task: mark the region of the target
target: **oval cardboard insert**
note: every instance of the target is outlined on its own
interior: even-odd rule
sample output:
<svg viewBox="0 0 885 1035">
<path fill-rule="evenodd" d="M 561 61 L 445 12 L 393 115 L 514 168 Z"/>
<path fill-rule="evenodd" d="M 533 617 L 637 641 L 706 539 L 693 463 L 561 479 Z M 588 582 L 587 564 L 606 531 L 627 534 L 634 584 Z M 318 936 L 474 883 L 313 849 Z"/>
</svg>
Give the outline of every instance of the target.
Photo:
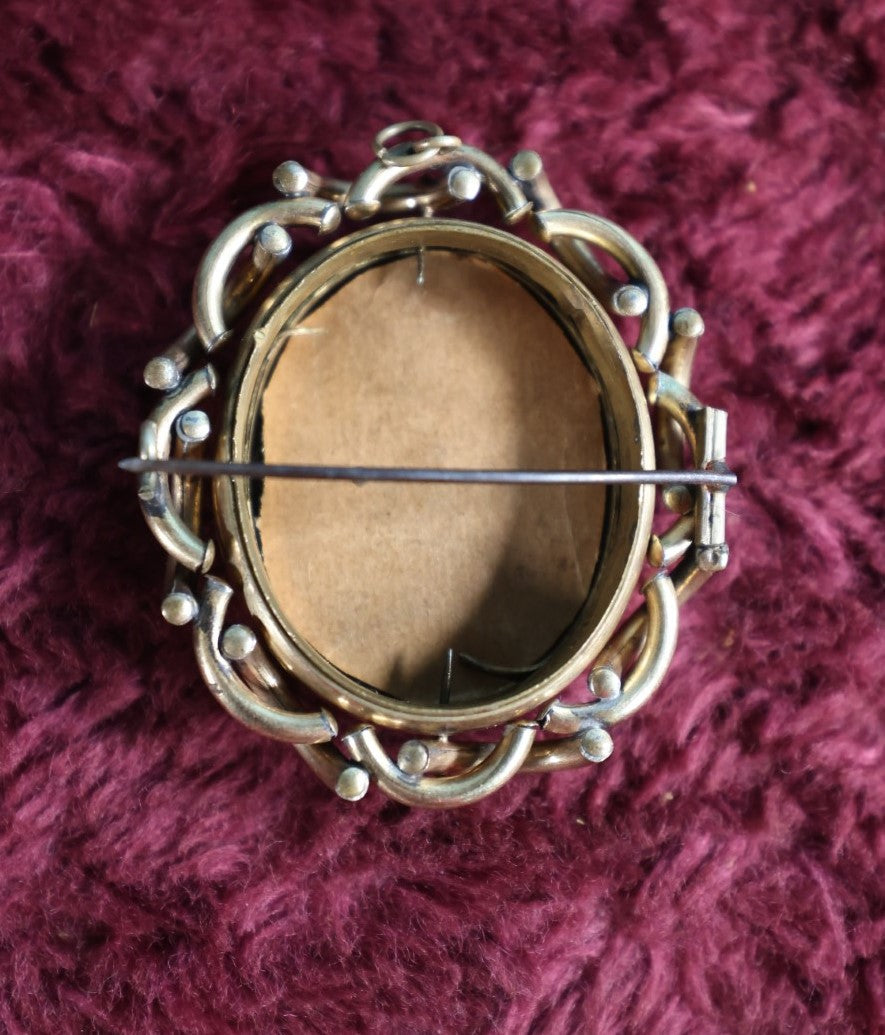
<svg viewBox="0 0 885 1035">
<path fill-rule="evenodd" d="M 460 654 L 495 667 L 526 669 L 540 661 L 572 621 L 588 594 L 602 532 L 606 488 L 586 486 L 513 486 L 304 482 L 268 479 L 255 499 L 256 518 L 269 584 L 286 621 L 339 669 L 385 693 L 417 704 L 458 706 L 505 693 L 508 680 L 484 674 Z M 428 251 L 419 285 L 416 255 L 370 268 L 349 281 L 299 325 L 290 329 L 263 396 L 255 453 L 268 461 L 382 466 L 582 469 L 606 467 L 597 384 L 555 320 L 524 286 L 487 261 L 447 251 Z M 450 682 L 445 676 L 447 651 L 454 651 L 455 664 Z"/>
</svg>

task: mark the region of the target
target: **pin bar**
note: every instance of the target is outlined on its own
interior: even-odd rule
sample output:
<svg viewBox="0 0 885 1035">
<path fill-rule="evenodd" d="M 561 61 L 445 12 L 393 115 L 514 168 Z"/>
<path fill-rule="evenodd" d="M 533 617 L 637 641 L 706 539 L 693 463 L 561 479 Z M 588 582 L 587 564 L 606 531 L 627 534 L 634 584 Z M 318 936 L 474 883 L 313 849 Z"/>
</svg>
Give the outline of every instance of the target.
<svg viewBox="0 0 885 1035">
<path fill-rule="evenodd" d="M 128 458 L 119 462 L 121 470 L 136 473 L 154 472 L 187 476 L 208 477 L 230 476 L 252 478 L 281 478 L 362 482 L 517 484 L 559 485 L 564 484 L 608 484 L 699 485 L 718 490 L 725 490 L 737 484 L 737 476 L 721 466 L 714 470 L 556 470 L 443 469 L 435 468 L 338 466 L 179 459 Z"/>
</svg>

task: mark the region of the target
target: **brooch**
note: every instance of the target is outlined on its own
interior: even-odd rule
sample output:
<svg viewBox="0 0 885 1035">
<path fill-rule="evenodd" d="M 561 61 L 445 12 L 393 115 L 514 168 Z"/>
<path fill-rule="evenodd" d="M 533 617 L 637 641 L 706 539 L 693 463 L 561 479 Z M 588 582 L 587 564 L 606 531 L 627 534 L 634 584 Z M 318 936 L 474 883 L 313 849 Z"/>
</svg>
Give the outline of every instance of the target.
<svg viewBox="0 0 885 1035">
<path fill-rule="evenodd" d="M 562 208 L 537 153 L 522 150 L 506 166 L 428 121 L 389 126 L 373 139 L 374 160 L 351 182 L 327 178 L 291 160 L 274 171 L 275 198 L 236 217 L 211 244 L 196 272 L 192 328 L 145 367 L 145 382 L 159 396 L 140 433 L 138 455 L 120 464 L 138 476 L 138 496 L 147 524 L 169 557 L 162 614 L 172 625 L 192 627 L 197 665 L 223 708 L 253 731 L 291 744 L 320 779 L 347 801 L 360 800 L 373 782 L 391 798 L 411 806 L 467 805 L 495 791 L 515 775 L 594 765 L 611 755 L 613 728 L 646 704 L 664 679 L 676 648 L 680 605 L 727 562 L 724 497 L 736 479 L 726 465 L 726 412 L 701 403 L 690 390 L 691 367 L 704 322 L 693 308 L 671 310 L 666 283 L 651 256 L 627 231 L 601 216 Z"/>
</svg>

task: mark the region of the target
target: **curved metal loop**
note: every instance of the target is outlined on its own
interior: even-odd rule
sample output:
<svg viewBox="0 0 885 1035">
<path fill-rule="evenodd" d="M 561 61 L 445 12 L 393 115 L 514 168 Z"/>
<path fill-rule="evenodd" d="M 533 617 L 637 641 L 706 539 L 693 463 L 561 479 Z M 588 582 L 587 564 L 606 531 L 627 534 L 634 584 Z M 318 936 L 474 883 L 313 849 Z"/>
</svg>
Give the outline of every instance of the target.
<svg viewBox="0 0 885 1035">
<path fill-rule="evenodd" d="M 256 635 L 247 626 L 237 624 L 228 626 L 220 641 L 221 651 L 227 661 L 231 663 L 234 670 L 252 691 L 260 695 L 269 695 L 288 708 L 293 705 L 288 690 Z"/>
<path fill-rule="evenodd" d="M 542 773 L 586 766 L 594 763 L 581 751 L 582 730 L 575 735 L 544 741 L 534 741 L 520 769 L 520 773 Z M 427 775 L 445 773 L 457 768 L 463 772 L 472 770 L 489 756 L 496 745 L 489 742 L 476 742 L 464 743 L 448 741 L 435 756 L 431 753 L 428 766 L 422 773 Z M 438 742 L 428 741 L 414 741 L 432 749 L 438 746 Z"/>
<path fill-rule="evenodd" d="M 356 801 L 364 797 L 368 790 L 370 782 L 369 774 L 363 767 L 345 758 L 334 744 L 324 744 L 310 745 L 296 744 L 294 748 L 318 778 L 341 798 L 348 801 Z"/>
<path fill-rule="evenodd" d="M 443 777 L 409 776 L 396 766 L 385 752 L 373 728 L 364 726 L 341 738 L 352 758 L 363 765 L 376 780 L 380 788 L 392 798 L 406 805 L 430 807 L 453 807 L 471 804 L 494 792 L 519 771 L 528 755 L 538 729 L 535 723 L 522 722 L 507 727 L 498 743 L 488 756 L 466 772 Z"/>
<path fill-rule="evenodd" d="M 313 227 L 321 234 L 330 232 L 339 226 L 341 215 L 340 208 L 333 202 L 309 196 L 291 198 L 283 198 L 254 207 L 232 221 L 212 243 L 203 257 L 194 283 L 193 296 L 194 325 L 205 350 L 212 351 L 225 341 L 228 331 L 224 313 L 226 284 L 237 257 L 265 224 L 274 223 L 282 227 L 301 225 Z"/>
<path fill-rule="evenodd" d="M 314 744 L 328 742 L 337 734 L 337 726 L 333 716 L 325 710 L 309 713 L 290 712 L 261 700 L 239 677 L 221 651 L 220 642 L 224 619 L 233 591 L 224 581 L 208 575 L 194 629 L 195 652 L 202 676 L 215 697 L 230 714 L 251 729 L 266 736 L 292 744 Z"/>
<path fill-rule="evenodd" d="M 597 701 L 584 705 L 569 705 L 557 702 L 551 705 L 541 719 L 541 723 L 546 732 L 573 734 L 592 724 L 612 725 L 629 717 L 645 705 L 660 685 L 672 660 L 678 636 L 679 606 L 673 582 L 667 574 L 661 573 L 650 580 L 643 588 L 647 611 L 645 641 L 631 670 L 623 681 L 623 692 L 615 698 Z"/>
<path fill-rule="evenodd" d="M 692 536 L 695 526 L 695 519 L 693 513 L 681 515 L 661 534 L 653 534 L 650 540 L 648 554 L 648 562 L 654 567 L 662 569 L 669 568 L 684 556 L 692 544 Z"/>
<path fill-rule="evenodd" d="M 585 732 L 582 730 L 571 736 L 534 743 L 521 771 L 525 773 L 544 773 L 584 767 L 595 763 L 582 749 L 582 742 Z"/>
<path fill-rule="evenodd" d="M 417 189 L 406 183 L 395 184 L 383 197 L 379 212 L 385 215 L 416 215 L 428 210 L 436 212 L 457 203 L 450 194 L 446 180 L 444 179 L 424 189 Z M 317 196 L 343 205 L 352 185 L 350 181 L 332 177 L 322 177 L 317 174 L 309 172 L 311 179 L 311 189 Z"/>
<path fill-rule="evenodd" d="M 185 412 L 195 407 L 201 400 L 214 392 L 218 385 L 217 373 L 211 363 L 184 378 L 177 389 L 163 397 L 151 413 L 146 422 L 154 425 L 158 446 L 157 458 L 168 458 L 171 454 L 174 427 L 179 417 Z"/>
<path fill-rule="evenodd" d="M 377 159 L 387 166 L 409 167 L 421 164 L 422 156 L 429 153 L 435 155 L 444 150 L 450 150 L 461 145 L 460 138 L 445 133 L 439 124 L 423 120 L 410 120 L 396 123 L 385 128 L 375 135 L 372 146 Z M 411 132 L 425 133 L 425 137 L 414 140 L 405 140 L 389 146 L 390 141 Z"/>
<path fill-rule="evenodd" d="M 649 404 L 664 412 L 676 423 L 688 442 L 695 464 L 698 465 L 701 458 L 697 447 L 696 432 L 696 418 L 704 409 L 703 405 L 684 383 L 659 370 L 648 380 L 648 396 Z"/>
<path fill-rule="evenodd" d="M 138 497 L 147 524 L 162 547 L 177 561 L 190 570 L 201 572 L 207 570 L 213 562 L 215 550 L 213 542 L 200 539 L 184 520 L 175 505 L 168 475 L 150 471 L 139 476 Z M 171 454 L 173 431 L 177 418 L 217 388 L 217 379 L 213 366 L 207 365 L 184 379 L 177 390 L 165 396 L 141 427 L 139 449 L 141 457 L 148 459 L 167 459 Z"/>
<path fill-rule="evenodd" d="M 648 618 L 648 603 L 643 603 L 620 628 L 594 664 L 594 668 L 607 667 L 618 673 L 622 672 L 628 660 L 634 657 L 645 641 Z M 678 603 L 681 608 L 710 578 L 711 573 L 700 568 L 694 551 L 689 551 L 672 571 L 669 576 L 673 584 Z"/>
<path fill-rule="evenodd" d="M 463 142 L 460 137 L 452 134 L 441 133 L 410 145 L 416 153 L 423 153 L 429 151 L 441 152 L 444 151 L 449 151 L 462 146 Z"/>
<path fill-rule="evenodd" d="M 540 236 L 547 242 L 562 236 L 574 238 L 599 247 L 615 258 L 631 278 L 644 286 L 648 295 L 648 306 L 641 317 L 640 332 L 632 354 L 640 371 L 653 372 L 657 370 L 665 354 L 669 332 L 669 294 L 661 272 L 649 253 L 629 234 L 618 225 L 602 217 L 579 211 L 562 209 L 536 212 L 535 220 Z"/>
<path fill-rule="evenodd" d="M 559 237 L 550 242 L 552 247 L 564 264 L 584 282 L 610 315 L 626 315 L 618 303 L 624 289 L 634 285 L 624 285 L 603 268 L 589 247 L 582 241 L 567 237 Z M 562 205 L 550 181 L 540 155 L 536 151 L 524 150 L 517 153 L 509 164 L 510 171 L 518 181 L 531 201 L 535 212 L 562 209 Z M 646 305 L 648 296 L 640 289 Z"/>
<path fill-rule="evenodd" d="M 498 163 L 484 152 L 470 146 L 463 145 L 434 153 L 433 149 L 416 153 L 416 162 L 408 166 L 386 165 L 377 159 L 353 181 L 344 202 L 345 214 L 350 218 L 361 220 L 374 216 L 382 209 L 384 194 L 404 177 L 417 171 L 429 170 L 456 164 L 463 164 L 474 167 L 496 196 L 506 222 L 515 223 L 531 211 L 531 204 L 514 178 Z"/>
</svg>

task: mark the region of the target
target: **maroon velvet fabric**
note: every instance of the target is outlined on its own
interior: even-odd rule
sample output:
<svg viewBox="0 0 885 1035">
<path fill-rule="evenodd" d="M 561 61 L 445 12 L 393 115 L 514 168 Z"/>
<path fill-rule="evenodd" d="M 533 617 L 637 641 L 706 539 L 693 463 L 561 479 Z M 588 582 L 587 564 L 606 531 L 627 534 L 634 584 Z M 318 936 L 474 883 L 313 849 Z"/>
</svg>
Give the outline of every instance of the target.
<svg viewBox="0 0 885 1035">
<path fill-rule="evenodd" d="M 216 3 L 105 0 L 101 5 L 7 0 L 0 44 L 0 449 L 0 1032 L 642 1032 L 867 1032 L 883 1029 L 882 753 L 882 461 L 883 88 L 885 12 L 882 2 L 503 2 Z M 517 779 L 491 800 L 450 814 L 405 809 L 374 792 L 357 806 L 335 800 L 288 747 L 255 737 L 222 713 L 198 677 L 188 634 L 161 621 L 162 554 L 142 524 L 131 479 L 116 471 L 150 402 L 140 370 L 187 322 L 191 276 L 207 242 L 234 213 L 269 196 L 272 167 L 289 156 L 350 176 L 365 164 L 370 134 L 402 117 L 431 117 L 506 161 L 521 146 L 541 151 L 565 205 L 590 208 L 625 225 L 659 259 L 677 305 L 697 305 L 708 324 L 695 369 L 698 394 L 730 411 L 731 458 L 743 481 L 728 500 L 732 566 L 685 609 L 676 663 L 654 703 L 617 733 L 614 757 L 596 770 Z"/>
</svg>

